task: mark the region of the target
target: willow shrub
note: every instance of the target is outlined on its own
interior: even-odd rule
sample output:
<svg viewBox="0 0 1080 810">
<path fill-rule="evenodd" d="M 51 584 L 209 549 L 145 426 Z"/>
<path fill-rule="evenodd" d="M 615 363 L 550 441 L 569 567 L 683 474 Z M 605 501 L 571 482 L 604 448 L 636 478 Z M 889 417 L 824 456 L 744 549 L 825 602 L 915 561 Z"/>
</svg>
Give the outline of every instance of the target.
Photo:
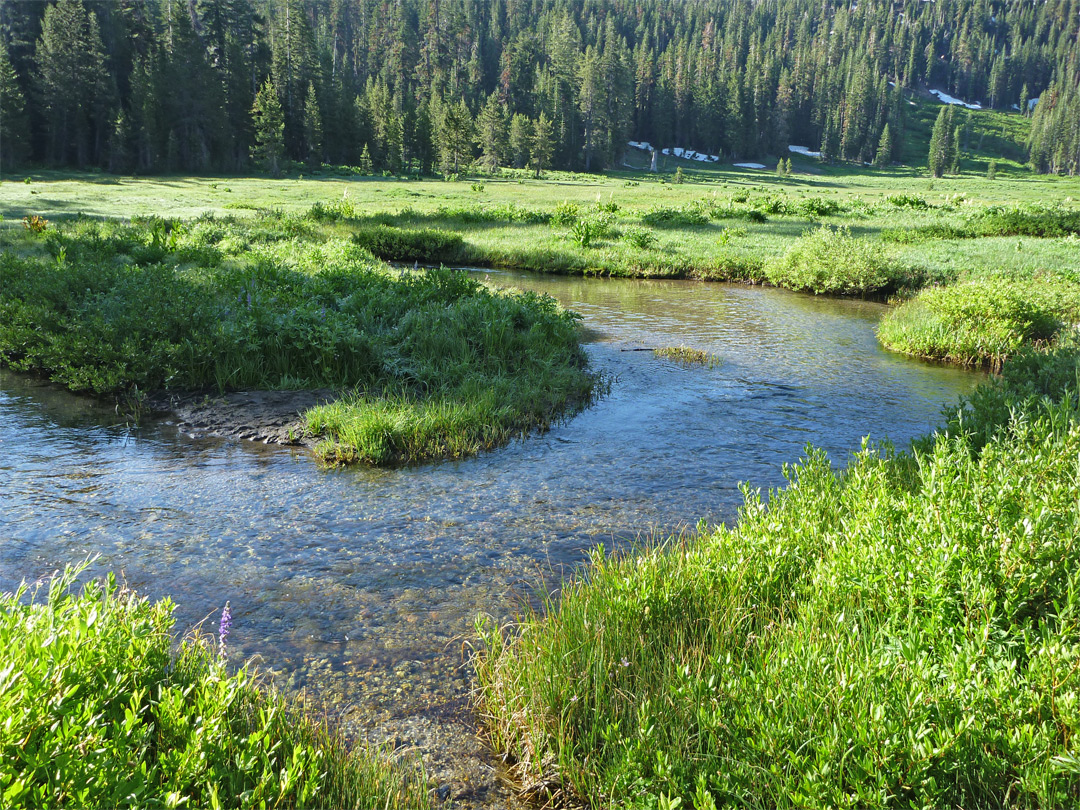
<svg viewBox="0 0 1080 810">
<path fill-rule="evenodd" d="M 279 695 L 259 687 L 245 669 L 231 675 L 213 647 L 189 637 L 174 647 L 172 605 L 166 600 L 152 604 L 108 580 L 72 592 L 77 569 L 70 569 L 43 587 L 0 596 L 0 770 L 0 795 L 6 808 L 77 807 L 209 807 L 416 808 L 430 805 L 425 783 L 414 765 L 392 764 L 378 752 L 348 748 L 340 736 L 304 714 Z"/>
<path fill-rule="evenodd" d="M 578 793 L 597 806 L 814 808 L 979 807 L 1055 808 L 1073 805 L 1080 786 L 1080 555 L 1076 460 L 1080 452 L 1080 424 L 1075 396 L 1017 398 L 1014 388 L 999 386 L 980 395 L 997 401 L 967 408 L 967 429 L 939 434 L 905 455 L 866 446 L 840 473 L 816 450 L 786 472 L 789 484 L 767 498 L 749 490 L 737 522 L 622 558 L 596 551 L 586 571 L 567 584 L 545 613 L 527 616 L 511 632 L 480 624 L 488 648 L 479 660 L 480 704 L 495 743 L 532 789 Z M 974 443 L 970 430 L 978 419 L 989 419 L 982 441 Z"/>
<path fill-rule="evenodd" d="M 803 236 L 781 257 L 767 264 L 765 268 L 765 276 L 768 282 L 776 286 L 817 294 L 850 295 L 882 294 L 917 283 L 909 273 L 888 259 L 880 243 L 853 236 L 848 228 L 823 226 Z"/>
<path fill-rule="evenodd" d="M 1080 285 L 1059 278 L 1019 279 L 993 276 L 965 281 L 949 286 L 928 288 L 888 313 L 879 324 L 878 338 L 886 348 L 912 355 L 970 365 L 998 365 L 1025 344 L 1054 341 L 1080 320 Z"/>
</svg>

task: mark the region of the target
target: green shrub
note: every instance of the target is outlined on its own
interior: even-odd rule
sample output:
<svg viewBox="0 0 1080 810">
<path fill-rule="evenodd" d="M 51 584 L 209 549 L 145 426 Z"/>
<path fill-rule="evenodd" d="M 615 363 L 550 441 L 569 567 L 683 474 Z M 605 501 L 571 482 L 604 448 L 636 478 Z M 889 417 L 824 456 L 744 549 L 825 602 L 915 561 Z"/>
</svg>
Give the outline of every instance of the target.
<svg viewBox="0 0 1080 810">
<path fill-rule="evenodd" d="M 343 199 L 329 203 L 315 202 L 307 212 L 307 217 L 317 222 L 332 222 L 355 219 L 357 215 L 355 207 L 349 199 Z"/>
<path fill-rule="evenodd" d="M 709 215 L 704 204 L 696 203 L 691 203 L 680 207 L 667 207 L 659 205 L 654 206 L 640 217 L 644 224 L 656 227 L 670 228 L 698 226 L 707 224 L 709 220 Z"/>
<path fill-rule="evenodd" d="M 633 246 L 640 249 L 648 249 L 654 246 L 656 241 L 655 235 L 649 230 L 645 228 L 634 226 L 626 228 L 623 232 L 623 238 Z"/>
<path fill-rule="evenodd" d="M 384 225 L 364 226 L 352 234 L 353 242 L 371 253 L 375 257 L 389 261 L 409 261 L 453 264 L 463 262 L 466 256 L 464 241 L 459 233 L 436 229 L 410 229 Z"/>
<path fill-rule="evenodd" d="M 1025 206 L 997 206 L 982 211 L 973 219 L 972 226 L 975 236 L 1011 236 L 1060 237 L 1072 234 L 1080 234 L 1080 208 L 1069 208 L 1062 206 L 1029 205 Z"/>
<path fill-rule="evenodd" d="M 555 211 L 551 219 L 552 224 L 560 226 L 570 226 L 577 222 L 580 216 L 580 212 L 578 204 L 571 201 L 564 200 L 556 205 Z"/>
<path fill-rule="evenodd" d="M 79 594 L 71 591 L 79 569 L 69 569 L 41 587 L 0 595 L 0 733 L 0 787 L 5 808 L 78 807 L 272 807 L 411 808 L 429 806 L 426 787 L 416 769 L 400 766 L 360 747 L 351 753 L 339 735 L 305 716 L 280 695 L 261 689 L 246 668 L 230 675 L 215 646 L 193 637 L 174 645 L 172 606 L 167 600 L 152 604 L 108 580 L 105 584 L 90 583 Z"/>
<path fill-rule="evenodd" d="M 895 194 L 886 197 L 885 202 L 897 208 L 909 208 L 919 210 L 925 210 L 933 207 L 923 198 L 912 194 Z"/>
<path fill-rule="evenodd" d="M 766 265 L 765 275 L 769 283 L 790 289 L 823 294 L 859 295 L 888 292 L 900 286 L 907 280 L 905 274 L 889 263 L 880 244 L 853 236 L 847 228 L 833 228 L 826 226 L 808 233 L 794 244 L 783 257 Z"/>
</svg>

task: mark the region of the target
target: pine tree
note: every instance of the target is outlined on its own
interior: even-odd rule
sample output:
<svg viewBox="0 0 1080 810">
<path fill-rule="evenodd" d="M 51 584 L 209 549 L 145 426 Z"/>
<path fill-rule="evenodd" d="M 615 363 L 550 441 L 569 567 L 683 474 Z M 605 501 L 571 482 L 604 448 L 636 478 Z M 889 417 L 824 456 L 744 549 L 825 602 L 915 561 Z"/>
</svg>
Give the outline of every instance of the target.
<svg viewBox="0 0 1080 810">
<path fill-rule="evenodd" d="M 280 164 L 284 151 L 284 113 L 275 87 L 271 79 L 267 77 L 256 95 L 251 112 L 253 120 L 256 144 L 252 151 L 253 158 L 275 177 L 280 173 Z"/>
<path fill-rule="evenodd" d="M 505 160 L 507 149 L 507 129 L 506 112 L 496 92 L 492 92 L 488 97 L 477 119 L 477 144 L 481 151 L 481 162 L 488 172 L 495 173 Z"/>
<path fill-rule="evenodd" d="M 790 157 L 789 157 L 784 160 L 784 175 L 788 177 L 792 176 L 792 165 Z"/>
<path fill-rule="evenodd" d="M 322 164 L 323 142 L 323 131 L 322 118 L 313 83 L 309 83 L 304 106 L 304 137 L 306 156 L 306 162 L 309 167 L 317 167 Z"/>
<path fill-rule="evenodd" d="M 988 180 L 995 180 L 997 171 L 997 164 L 995 159 L 991 159 L 988 164 L 986 176 Z"/>
<path fill-rule="evenodd" d="M 528 165 L 531 159 L 531 151 L 532 129 L 529 121 L 522 113 L 515 113 L 511 120 L 509 136 L 509 146 L 512 163 L 517 168 L 523 168 Z"/>
<path fill-rule="evenodd" d="M 962 135 L 962 128 L 958 126 L 953 129 L 953 134 L 949 144 L 946 162 L 949 168 L 948 171 L 952 174 L 960 174 L 960 161 L 961 155 L 960 146 Z"/>
<path fill-rule="evenodd" d="M 58 163 L 73 162 L 81 167 L 99 158 L 112 123 L 113 89 L 111 79 L 106 69 L 104 51 L 97 19 L 79 0 L 61 0 L 45 10 L 35 55 L 37 86 L 48 134 L 47 158 Z"/>
<path fill-rule="evenodd" d="M 472 159 L 473 123 L 472 117 L 463 99 L 455 103 L 448 104 L 443 108 L 437 134 L 437 140 L 440 157 L 440 167 L 445 175 L 456 174 L 460 172 L 463 166 L 467 166 Z"/>
<path fill-rule="evenodd" d="M 531 147 L 532 160 L 537 178 L 541 177 L 543 170 L 549 166 L 554 150 L 553 128 L 545 113 L 542 111 L 534 125 Z"/>
<path fill-rule="evenodd" d="M 21 164 L 29 156 L 29 127 L 24 96 L 20 88 L 6 48 L 0 38 L 0 168 L 9 170 Z"/>
<path fill-rule="evenodd" d="M 366 176 L 372 174 L 373 170 L 372 161 L 368 145 L 365 141 L 360 159 L 359 165 L 360 173 Z"/>
<path fill-rule="evenodd" d="M 940 110 L 934 125 L 930 143 L 928 159 L 928 168 L 933 177 L 941 177 L 950 169 L 953 158 L 953 106 L 945 105 Z"/>
<path fill-rule="evenodd" d="M 882 131 L 874 161 L 876 168 L 885 168 L 891 163 L 893 150 L 893 146 L 890 127 L 887 122 Z"/>
</svg>

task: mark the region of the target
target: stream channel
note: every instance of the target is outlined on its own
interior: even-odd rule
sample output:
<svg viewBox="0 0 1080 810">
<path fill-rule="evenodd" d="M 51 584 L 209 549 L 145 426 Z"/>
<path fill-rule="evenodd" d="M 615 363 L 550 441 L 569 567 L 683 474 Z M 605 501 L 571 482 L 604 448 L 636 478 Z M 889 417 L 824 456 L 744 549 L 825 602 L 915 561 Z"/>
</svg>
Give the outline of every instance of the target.
<svg viewBox="0 0 1080 810">
<path fill-rule="evenodd" d="M 901 445 L 939 424 L 941 408 L 972 388 L 980 375 L 891 355 L 878 347 L 873 330 L 885 306 L 740 285 L 550 277 L 481 271 L 492 283 L 547 292 L 583 316 L 591 365 L 611 381 L 610 394 L 547 433 L 471 459 L 395 469 L 324 469 L 306 450 L 186 435 L 165 419 L 132 426 L 103 405 L 0 370 L 0 591 L 38 579 L 69 563 L 100 554 L 88 575 L 114 570 L 142 594 L 175 600 L 178 631 L 204 620 L 211 631 L 227 599 L 233 611 L 232 660 L 254 659 L 286 689 L 303 690 L 313 706 L 341 720 L 352 734 L 422 756 L 441 797 L 454 797 L 454 807 L 504 807 L 512 800 L 498 781 L 494 759 L 477 740 L 469 700 L 468 650 L 477 613 L 508 622 L 539 587 L 553 587 L 599 542 L 610 548 L 733 518 L 741 501 L 739 481 L 766 488 L 782 484 L 782 464 L 798 460 L 808 442 L 823 447 L 839 466 L 867 435 Z M 721 357 L 718 367 L 684 366 L 637 349 L 686 344 Z"/>
</svg>

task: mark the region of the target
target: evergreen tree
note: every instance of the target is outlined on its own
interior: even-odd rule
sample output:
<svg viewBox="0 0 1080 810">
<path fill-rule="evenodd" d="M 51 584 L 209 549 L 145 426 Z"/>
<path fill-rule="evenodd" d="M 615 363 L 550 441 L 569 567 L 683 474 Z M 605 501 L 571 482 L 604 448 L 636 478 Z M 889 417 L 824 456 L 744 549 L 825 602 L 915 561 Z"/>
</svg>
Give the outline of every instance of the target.
<svg viewBox="0 0 1080 810">
<path fill-rule="evenodd" d="M 255 137 L 255 146 L 252 151 L 252 156 L 267 171 L 276 177 L 280 172 L 280 166 L 285 147 L 284 136 L 284 112 L 272 80 L 267 77 L 256 95 L 251 112 L 253 120 Z"/>
<path fill-rule="evenodd" d="M 481 161 L 486 171 L 494 173 L 504 163 L 507 150 L 507 129 L 506 112 L 496 92 L 492 92 L 488 97 L 477 119 L 477 144 L 481 151 Z"/>
<path fill-rule="evenodd" d="M 317 167 L 322 164 L 323 140 L 323 130 L 322 119 L 313 83 L 309 83 L 304 106 L 304 126 L 305 158 L 309 167 Z"/>
<path fill-rule="evenodd" d="M 106 66 L 99 26 L 96 17 L 85 8 L 80 0 L 61 0 L 45 10 L 35 55 L 37 71 L 37 90 L 48 133 L 46 157 L 51 161 L 82 166 L 99 159 L 112 123 L 113 87 Z"/>
<path fill-rule="evenodd" d="M 364 144 L 359 163 L 359 169 L 362 175 L 371 175 L 373 171 L 372 161 L 369 148 L 367 143 Z"/>
<path fill-rule="evenodd" d="M 950 169 L 953 161 L 953 105 L 945 105 L 940 110 L 934 125 L 930 143 L 928 159 L 928 168 L 933 177 L 941 177 Z"/>
<path fill-rule="evenodd" d="M 874 161 L 876 167 L 881 168 L 885 168 L 891 163 L 893 151 L 893 146 L 890 128 L 887 122 L 882 131 Z"/>
<path fill-rule="evenodd" d="M 986 176 L 988 180 L 996 180 L 997 166 L 996 160 L 991 159 L 988 164 Z"/>
<path fill-rule="evenodd" d="M 7 50 L 0 38 L 0 168 L 9 170 L 23 163 L 29 155 L 29 124 L 25 106 L 25 99 L 9 59 Z"/>
<path fill-rule="evenodd" d="M 473 125 L 472 117 L 463 99 L 456 103 L 448 104 L 443 108 L 438 130 L 437 140 L 440 157 L 440 168 L 445 175 L 458 173 L 472 161 Z"/>
<path fill-rule="evenodd" d="M 530 163 L 531 153 L 532 127 L 526 116 L 520 113 L 515 113 L 511 120 L 509 136 L 509 149 L 512 162 L 516 168 L 524 168 Z"/>
<path fill-rule="evenodd" d="M 536 177 L 541 177 L 543 170 L 549 166 L 554 150 L 553 128 L 545 113 L 542 111 L 534 125 L 532 140 L 530 146 L 531 155 Z"/>
</svg>

